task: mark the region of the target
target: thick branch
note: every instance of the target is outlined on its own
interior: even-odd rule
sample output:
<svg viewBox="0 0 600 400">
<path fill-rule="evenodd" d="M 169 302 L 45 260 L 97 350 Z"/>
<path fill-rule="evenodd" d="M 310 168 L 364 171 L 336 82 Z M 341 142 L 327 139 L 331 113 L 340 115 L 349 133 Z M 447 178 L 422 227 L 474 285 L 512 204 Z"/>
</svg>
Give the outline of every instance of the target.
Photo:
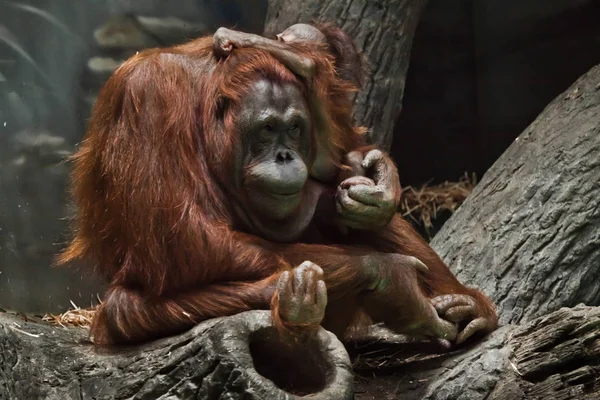
<svg viewBox="0 0 600 400">
<path fill-rule="evenodd" d="M 460 280 L 467 284 L 483 289 L 498 305 L 501 323 L 516 323 L 546 314 L 557 309 L 577 304 L 600 305 L 600 234 L 600 67 L 595 67 L 554 100 L 542 113 L 515 141 L 485 175 L 472 193 L 432 241 L 432 245 L 451 267 Z"/>
<path fill-rule="evenodd" d="M 7 314 L 0 314 L 0 399 L 158 399 L 190 398 L 207 399 L 219 398 L 238 399 L 291 399 L 296 394 L 315 393 L 317 399 L 348 399 L 352 397 L 352 374 L 347 353 L 335 336 L 323 330 L 319 334 L 318 340 L 295 347 L 288 347 L 279 341 L 270 323 L 269 312 L 253 311 L 226 318 L 216 319 L 200 324 L 189 332 L 144 346 L 121 350 L 112 354 L 107 351 L 98 353 L 87 340 L 87 329 L 65 328 L 29 322 Z M 284 389 L 279 389 L 273 381 Z M 260 373 L 272 379 L 266 379 Z"/>
<path fill-rule="evenodd" d="M 484 342 L 464 353 L 434 360 L 427 366 L 427 370 L 412 376 L 416 379 L 426 379 L 431 383 L 419 393 L 419 399 L 467 399 L 471 400 L 488 399 L 500 400 L 543 399 L 594 399 L 600 396 L 600 329 L 600 307 L 577 306 L 571 309 L 565 308 L 521 326 L 505 326 L 494 333 Z"/>
<path fill-rule="evenodd" d="M 46 324 L 28 323 L 7 314 L 0 315 L 0 357 L 3 367 L 0 371 L 0 398 L 91 399 L 173 398 L 290 399 L 302 394 L 315 393 L 315 399 L 352 399 L 352 374 L 346 352 L 334 336 L 322 331 L 318 342 L 289 350 L 276 340 L 266 312 L 255 311 L 203 323 L 187 333 L 137 348 L 123 349 L 118 352 L 96 352 L 85 339 L 86 331 L 82 329 L 54 327 Z M 396 392 L 404 399 L 468 400 L 498 399 L 597 399 L 600 394 L 600 307 L 580 306 L 571 309 L 565 308 L 521 326 L 505 326 L 471 348 L 448 354 L 406 358 L 391 342 L 385 344 L 398 360 L 394 372 L 397 377 Z M 281 390 L 257 371 L 271 378 L 287 390 Z M 356 399 L 374 398 L 365 393 Z M 414 346 L 403 344 L 400 349 Z"/>
<path fill-rule="evenodd" d="M 404 400 L 473 400 L 596 399 L 600 397 L 600 307 L 589 307 L 581 305 L 572 308 L 564 308 L 520 326 L 509 325 L 502 327 L 483 341 L 476 343 L 472 347 L 448 354 L 425 354 L 414 349 L 420 344 L 402 343 L 402 338 L 389 337 L 386 343 L 377 343 L 380 348 L 386 347 L 386 353 L 394 356 L 386 360 L 386 370 L 393 373 L 392 378 L 381 375 L 370 382 L 358 384 L 357 389 L 367 394 L 356 396 L 358 400 L 373 399 L 374 388 L 385 386 L 385 381 L 390 381 L 398 397 Z M 357 367 L 358 372 L 370 376 L 376 371 L 361 371 L 369 362 L 368 357 L 375 352 L 372 345 L 361 348 L 362 360 Z"/>
</svg>

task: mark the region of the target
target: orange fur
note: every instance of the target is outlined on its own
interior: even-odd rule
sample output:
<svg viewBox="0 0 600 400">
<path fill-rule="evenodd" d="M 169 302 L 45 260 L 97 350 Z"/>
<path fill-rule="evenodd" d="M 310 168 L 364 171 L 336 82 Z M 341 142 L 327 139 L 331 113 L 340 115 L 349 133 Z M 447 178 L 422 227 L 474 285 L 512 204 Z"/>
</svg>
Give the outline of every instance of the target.
<svg viewBox="0 0 600 400">
<path fill-rule="evenodd" d="M 231 169 L 235 136 L 230 131 L 235 120 L 232 110 L 225 110 L 225 133 L 217 125 L 218 106 L 225 97 L 233 109 L 250 82 L 259 75 L 277 81 L 297 82 L 297 78 L 266 53 L 256 50 L 241 50 L 222 63 L 212 56 L 212 38 L 202 38 L 177 47 L 146 50 L 132 57 L 117 69 L 104 86 L 95 105 L 87 134 L 73 158 L 72 189 L 78 212 L 74 225 L 74 238 L 58 259 L 59 264 L 79 259 L 87 259 L 98 273 L 111 283 L 92 327 L 95 342 L 100 344 L 142 341 L 185 329 L 204 319 L 256 308 L 268 308 L 278 274 L 289 267 L 281 251 L 268 250 L 258 238 L 233 231 L 231 212 L 222 183 Z M 328 57 L 321 57 L 315 85 L 323 95 L 350 87 L 336 80 L 334 69 Z M 335 119 L 332 131 L 342 139 L 333 142 L 332 152 L 345 145 L 341 132 L 352 128 L 345 109 L 326 101 L 328 113 Z"/>
<path fill-rule="evenodd" d="M 363 145 L 362 130 L 352 123 L 350 94 L 357 88 L 338 77 L 333 57 L 323 50 L 297 45 L 295 50 L 315 60 L 318 71 L 312 82 L 303 82 L 265 52 L 254 49 L 238 49 L 225 60 L 217 60 L 212 54 L 212 37 L 207 37 L 171 48 L 146 50 L 132 57 L 116 70 L 99 94 L 86 136 L 74 157 L 72 188 L 78 212 L 74 225 L 74 238 L 58 259 L 61 264 L 81 258 L 90 261 L 97 273 L 108 280 L 109 288 L 93 322 L 92 333 L 96 344 L 136 343 L 180 332 L 207 318 L 229 315 L 252 309 L 269 309 L 273 300 L 274 322 L 282 331 L 290 329 L 277 313 L 275 285 L 281 272 L 308 260 L 323 267 L 332 311 L 348 313 L 347 325 L 359 307 L 334 307 L 347 302 L 358 305 L 370 283 L 362 265 L 364 257 L 376 250 L 412 254 L 423 260 L 433 271 L 431 275 L 421 275 L 421 288 L 429 297 L 443 292 L 475 294 L 486 311 L 490 301 L 461 285 L 424 241 L 398 217 L 382 232 L 370 236 L 378 240 L 362 239 L 364 245 L 276 244 L 232 229 L 233 219 L 226 183 L 233 171 L 234 149 L 240 134 L 235 127 L 235 110 L 243 94 L 258 77 L 296 84 L 305 94 L 309 85 L 319 98 L 327 124 L 332 159 L 339 161 L 344 154 Z M 414 285 L 408 279 L 395 282 L 399 301 L 403 301 L 403 286 Z"/>
</svg>

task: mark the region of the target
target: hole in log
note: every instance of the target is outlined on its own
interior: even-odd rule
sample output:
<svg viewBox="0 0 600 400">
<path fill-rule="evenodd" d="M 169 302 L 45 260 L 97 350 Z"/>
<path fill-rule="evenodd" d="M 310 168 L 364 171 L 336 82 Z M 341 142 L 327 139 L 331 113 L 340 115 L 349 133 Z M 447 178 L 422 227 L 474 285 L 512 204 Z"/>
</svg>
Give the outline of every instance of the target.
<svg viewBox="0 0 600 400">
<path fill-rule="evenodd" d="M 269 327 L 253 332 L 250 337 L 249 346 L 255 369 L 261 375 L 270 380 L 279 388 L 289 393 L 300 396 L 322 392 L 331 381 L 331 377 L 334 367 L 320 348 L 316 341 L 305 341 L 298 344 L 293 344 L 283 341 L 275 328 Z"/>
</svg>

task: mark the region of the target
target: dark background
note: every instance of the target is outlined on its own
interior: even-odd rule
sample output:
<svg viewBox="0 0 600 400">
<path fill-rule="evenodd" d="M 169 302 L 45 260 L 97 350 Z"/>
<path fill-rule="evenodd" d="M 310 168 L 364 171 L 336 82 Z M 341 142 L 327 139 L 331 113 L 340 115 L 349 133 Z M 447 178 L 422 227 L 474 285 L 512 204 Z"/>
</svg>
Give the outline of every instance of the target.
<svg viewBox="0 0 600 400">
<path fill-rule="evenodd" d="M 97 91 L 116 65 L 141 48 L 168 45 L 206 34 L 223 25 L 257 33 L 261 33 L 267 6 L 266 1 L 181 0 L 176 2 L 156 0 L 56 0 L 0 3 L 0 307 L 34 312 L 61 311 L 70 307 L 70 300 L 83 307 L 89 306 L 103 289 L 99 283 L 72 270 L 51 269 L 52 259 L 65 240 L 67 218 L 70 214 L 66 187 L 70 166 L 62 162 L 83 136 L 87 119 Z M 391 153 L 398 165 L 403 185 L 418 185 L 428 181 L 456 180 L 465 172 L 474 172 L 480 177 L 551 100 L 591 67 L 600 63 L 600 0 L 431 0 L 417 29 L 407 78 L 402 112 L 397 121 Z"/>
</svg>

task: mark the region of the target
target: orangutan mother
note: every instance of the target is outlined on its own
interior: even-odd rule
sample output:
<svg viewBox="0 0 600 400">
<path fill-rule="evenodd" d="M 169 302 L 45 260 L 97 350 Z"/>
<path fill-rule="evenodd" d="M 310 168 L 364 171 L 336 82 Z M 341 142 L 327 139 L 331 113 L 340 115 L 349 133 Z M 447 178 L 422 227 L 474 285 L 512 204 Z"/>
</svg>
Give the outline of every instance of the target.
<svg viewBox="0 0 600 400">
<path fill-rule="evenodd" d="M 136 343 L 180 332 L 203 320 L 253 309 L 273 309 L 274 321 L 281 330 L 313 330 L 321 324 L 342 335 L 359 309 L 395 330 L 455 340 L 457 327 L 439 316 L 433 304 L 452 305 L 458 320 L 472 321 L 461 335 L 482 327 L 475 321 L 496 321 L 491 304 L 479 292 L 463 287 L 424 241 L 398 216 L 373 240 L 353 235 L 336 243 L 328 239 L 320 244 L 298 244 L 310 229 L 319 229 L 319 210 L 330 208 L 334 199 L 326 195 L 330 187 L 309 178 L 317 147 L 315 115 L 305 84 L 267 52 L 257 49 L 237 49 L 224 61 L 214 56 L 212 38 L 202 38 L 181 46 L 140 52 L 117 69 L 99 95 L 85 140 L 75 156 L 73 187 L 78 213 L 74 240 L 61 256 L 62 263 L 82 257 L 93 261 L 97 271 L 111 283 L 93 322 L 92 333 L 96 344 Z M 353 130 L 348 110 L 333 105 L 325 94 L 347 86 L 336 77 L 330 57 L 304 46 L 295 51 L 317 63 L 313 83 L 333 138 Z M 344 149 L 336 145 L 327 148 L 333 160 Z M 448 302 L 439 297 L 432 305 L 430 297 L 450 295 Z M 428 264 L 429 272 L 416 258 Z"/>
<path fill-rule="evenodd" d="M 350 94 L 364 83 L 367 71 L 366 60 L 350 37 L 332 24 L 324 23 L 313 25 L 299 23 L 288 28 L 273 40 L 256 35 L 220 28 L 214 34 L 215 53 L 225 58 L 235 48 L 257 48 L 268 52 L 305 80 L 316 115 L 317 129 L 317 159 L 310 172 L 311 177 L 326 182 L 337 174 L 339 184 L 336 195 L 337 214 L 327 213 L 329 219 L 336 219 L 338 228 L 350 229 L 351 236 L 337 236 L 329 239 L 336 243 L 368 244 L 380 251 L 404 252 L 412 246 L 429 247 L 396 212 L 399 203 L 401 191 L 396 167 L 388 155 L 363 143 L 362 130 L 345 120 L 345 127 L 341 130 L 332 126 L 333 119 L 322 113 L 328 109 L 320 102 L 324 96 L 338 109 L 349 110 L 353 107 Z M 476 332 L 486 333 L 498 326 L 496 316 L 490 301 L 477 291 L 464 292 L 460 285 L 440 259 L 431 249 L 419 249 L 420 258 L 427 254 L 427 265 L 433 270 L 419 278 L 422 290 L 430 296 L 438 313 L 448 320 L 461 323 L 462 331 L 456 342 L 461 343 Z M 316 49 L 329 55 L 337 76 L 347 86 L 331 85 L 327 94 L 326 89 L 313 83 L 313 75 L 324 65 L 316 63 L 301 50 L 307 47 Z M 343 157 L 346 169 L 340 172 L 338 162 Z M 341 147 L 331 149 L 333 143 L 343 143 Z M 434 297 L 445 292 L 449 294 Z"/>
</svg>

